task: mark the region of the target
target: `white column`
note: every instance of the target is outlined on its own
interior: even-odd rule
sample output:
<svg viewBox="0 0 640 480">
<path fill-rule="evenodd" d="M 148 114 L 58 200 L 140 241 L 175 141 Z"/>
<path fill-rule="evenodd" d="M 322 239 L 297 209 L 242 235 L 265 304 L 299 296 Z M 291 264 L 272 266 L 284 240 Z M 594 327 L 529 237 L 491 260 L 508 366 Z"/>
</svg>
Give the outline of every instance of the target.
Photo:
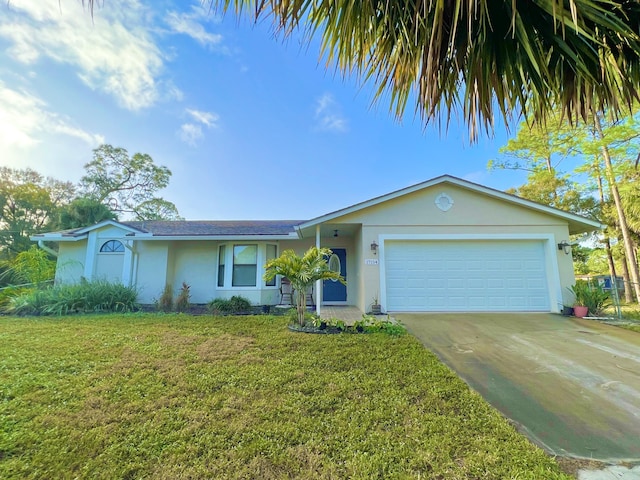
<svg viewBox="0 0 640 480">
<path fill-rule="evenodd" d="M 125 248 L 123 263 L 122 280 L 123 285 L 128 287 L 132 285 L 133 263 L 133 258 L 134 254 L 133 249 L 133 241 L 124 241 L 123 244 Z"/>
<path fill-rule="evenodd" d="M 319 279 L 316 283 L 316 315 L 320 315 L 321 311 L 322 295 L 322 285 L 323 281 Z M 321 247 L 320 242 L 320 226 L 319 223 L 316 227 L 316 247 L 319 248 Z"/>
<path fill-rule="evenodd" d="M 95 266 L 97 251 L 97 234 L 94 230 L 94 232 L 89 232 L 87 240 L 86 249 L 84 269 L 84 278 L 88 281 L 92 281 Z"/>
</svg>

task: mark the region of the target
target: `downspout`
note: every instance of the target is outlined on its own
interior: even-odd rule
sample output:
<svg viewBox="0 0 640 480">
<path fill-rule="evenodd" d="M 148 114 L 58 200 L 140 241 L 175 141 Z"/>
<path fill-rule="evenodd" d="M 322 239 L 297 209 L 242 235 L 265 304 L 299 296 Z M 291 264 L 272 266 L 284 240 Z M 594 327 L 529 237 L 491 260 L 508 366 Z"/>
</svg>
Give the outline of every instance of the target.
<svg viewBox="0 0 640 480">
<path fill-rule="evenodd" d="M 58 252 L 48 247 L 44 244 L 44 240 L 38 240 L 38 247 L 44 251 L 57 258 L 58 256 Z"/>
</svg>

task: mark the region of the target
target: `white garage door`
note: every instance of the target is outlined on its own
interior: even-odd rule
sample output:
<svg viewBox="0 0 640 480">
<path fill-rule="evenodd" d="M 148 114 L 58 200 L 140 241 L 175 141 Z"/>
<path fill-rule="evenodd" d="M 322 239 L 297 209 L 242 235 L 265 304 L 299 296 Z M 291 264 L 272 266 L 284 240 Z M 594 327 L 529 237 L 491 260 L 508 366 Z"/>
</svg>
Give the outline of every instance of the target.
<svg viewBox="0 0 640 480">
<path fill-rule="evenodd" d="M 385 258 L 387 305 L 388 311 L 550 311 L 550 305 L 544 256 L 543 241 L 452 241 L 385 241 Z"/>
</svg>

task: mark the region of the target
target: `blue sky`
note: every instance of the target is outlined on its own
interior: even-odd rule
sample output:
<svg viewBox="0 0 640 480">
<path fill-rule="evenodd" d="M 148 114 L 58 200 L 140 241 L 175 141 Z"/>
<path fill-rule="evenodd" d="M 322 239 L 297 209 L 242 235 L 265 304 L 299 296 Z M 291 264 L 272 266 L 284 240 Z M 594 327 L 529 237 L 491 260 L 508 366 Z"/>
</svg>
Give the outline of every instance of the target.
<svg viewBox="0 0 640 480">
<path fill-rule="evenodd" d="M 173 171 L 171 186 L 160 194 L 175 204 L 186 219 L 307 219 L 447 173 L 502 190 L 525 182 L 524 172 L 488 172 L 485 166 L 509 137 L 500 122 L 492 139 L 485 135 L 471 146 L 466 127 L 454 118 L 447 134 L 434 124 L 424 128 L 410 104 L 401 123 L 390 114 L 386 99 L 372 105 L 372 85 L 360 85 L 355 78 L 344 78 L 319 60 L 317 43 L 305 44 L 298 38 L 276 39 L 267 20 L 258 25 L 230 14 L 221 19 L 198 1 L 167 1 L 105 0 L 92 19 L 79 0 L 13 0 L 0 6 L 0 87 L 0 165 L 33 169 L 60 179 L 78 181 L 95 148 L 103 142 L 148 154 Z"/>
</svg>

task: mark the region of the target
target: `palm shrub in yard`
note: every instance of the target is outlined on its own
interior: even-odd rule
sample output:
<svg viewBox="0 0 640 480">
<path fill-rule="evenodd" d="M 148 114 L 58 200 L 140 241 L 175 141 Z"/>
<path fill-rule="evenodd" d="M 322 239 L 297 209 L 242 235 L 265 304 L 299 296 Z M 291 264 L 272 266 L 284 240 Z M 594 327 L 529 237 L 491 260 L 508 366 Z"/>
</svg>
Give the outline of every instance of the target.
<svg viewBox="0 0 640 480">
<path fill-rule="evenodd" d="M 136 306 L 137 290 L 133 287 L 128 287 L 121 284 L 102 281 L 83 282 L 78 284 L 68 285 L 59 285 L 43 289 L 35 289 L 27 291 L 10 299 L 5 308 L 6 313 L 21 315 L 64 315 L 74 313 L 105 312 L 126 312 L 134 310 Z"/>
<path fill-rule="evenodd" d="M 327 260 L 333 253 L 329 248 L 319 248 L 314 246 L 310 248 L 301 256 L 297 255 L 293 250 L 285 250 L 280 257 L 268 261 L 265 267 L 264 280 L 269 281 L 278 275 L 288 278 L 296 293 L 297 320 L 300 326 L 304 326 L 306 309 L 306 292 L 317 280 L 337 280 L 346 285 L 345 279 L 340 274 L 329 269 Z"/>
</svg>

